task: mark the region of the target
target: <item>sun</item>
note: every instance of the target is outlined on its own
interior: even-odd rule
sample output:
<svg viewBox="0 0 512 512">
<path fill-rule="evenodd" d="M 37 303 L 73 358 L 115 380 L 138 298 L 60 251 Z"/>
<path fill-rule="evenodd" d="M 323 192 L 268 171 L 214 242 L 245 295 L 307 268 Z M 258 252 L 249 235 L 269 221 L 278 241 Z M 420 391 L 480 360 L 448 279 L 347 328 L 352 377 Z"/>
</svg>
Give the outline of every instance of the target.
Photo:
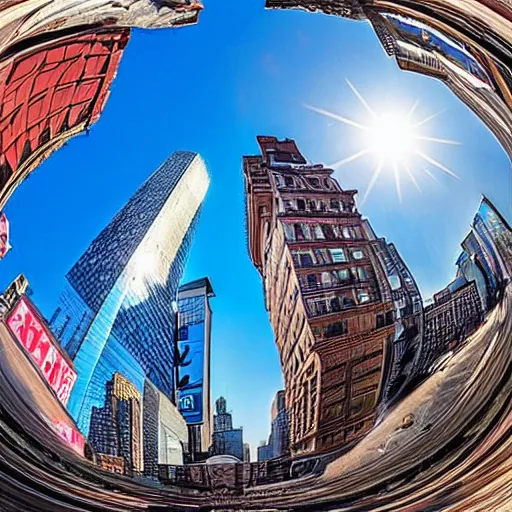
<svg viewBox="0 0 512 512">
<path fill-rule="evenodd" d="M 395 181 L 398 198 L 402 202 L 401 181 L 401 176 L 404 172 L 421 193 L 421 189 L 411 169 L 411 165 L 414 159 L 418 157 L 454 178 L 460 179 L 454 172 L 427 154 L 421 147 L 421 143 L 425 141 L 458 146 L 460 142 L 422 135 L 420 128 L 443 112 L 438 112 L 419 121 L 414 121 L 413 114 L 418 104 L 418 100 L 407 113 L 401 113 L 397 111 L 383 113 L 379 115 L 374 111 L 355 87 L 347 80 L 348 85 L 371 116 L 371 123 L 367 125 L 349 119 L 326 110 L 307 105 L 305 107 L 320 114 L 356 128 L 364 132 L 363 140 L 365 148 L 358 152 L 334 163 L 328 167 L 336 169 L 363 156 L 372 154 L 377 158 L 377 164 L 363 198 L 364 203 L 384 168 L 388 167 L 392 169 Z M 432 179 L 437 182 L 435 175 L 428 168 L 421 169 Z"/>
<path fill-rule="evenodd" d="M 414 128 L 408 117 L 391 113 L 375 118 L 373 123 L 369 126 L 368 141 L 373 153 L 390 162 L 395 162 L 403 159 L 416 151 L 416 141 L 413 134 Z"/>
</svg>

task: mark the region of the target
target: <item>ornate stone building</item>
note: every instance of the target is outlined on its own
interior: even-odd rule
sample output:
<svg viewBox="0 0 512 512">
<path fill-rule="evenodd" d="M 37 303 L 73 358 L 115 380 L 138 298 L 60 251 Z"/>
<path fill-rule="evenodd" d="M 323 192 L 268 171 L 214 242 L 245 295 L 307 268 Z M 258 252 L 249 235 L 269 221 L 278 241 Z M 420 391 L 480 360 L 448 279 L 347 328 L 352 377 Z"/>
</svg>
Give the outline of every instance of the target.
<svg viewBox="0 0 512 512">
<path fill-rule="evenodd" d="M 395 310 L 388 280 L 355 204 L 355 190 L 343 190 L 331 176 L 332 170 L 320 165 L 308 165 L 293 140 L 278 141 L 275 137 L 258 137 L 262 155 L 244 157 L 244 171 L 246 183 L 249 248 L 252 260 L 262 276 L 267 308 L 274 331 L 285 380 L 287 408 L 291 417 L 290 433 L 292 454 L 327 451 L 361 437 L 372 428 L 381 391 L 386 351 L 392 344 L 395 333 Z"/>
</svg>

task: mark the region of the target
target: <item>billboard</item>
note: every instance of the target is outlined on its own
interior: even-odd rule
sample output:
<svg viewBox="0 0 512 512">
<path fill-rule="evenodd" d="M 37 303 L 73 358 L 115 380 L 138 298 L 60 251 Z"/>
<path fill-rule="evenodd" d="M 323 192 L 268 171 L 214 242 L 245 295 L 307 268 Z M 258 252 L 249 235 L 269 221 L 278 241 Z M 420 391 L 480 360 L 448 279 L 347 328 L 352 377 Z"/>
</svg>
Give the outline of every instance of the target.
<svg viewBox="0 0 512 512">
<path fill-rule="evenodd" d="M 42 374 L 61 402 L 66 405 L 77 376 L 72 366 L 62 354 L 53 341 L 50 332 L 45 326 L 26 297 L 22 297 L 10 314 L 7 320 L 7 324 L 10 330 L 19 343 L 25 348 L 32 360 L 40 370 Z"/>
<path fill-rule="evenodd" d="M 179 381 L 185 383 L 179 390 L 179 408 L 181 412 L 188 424 L 203 423 L 203 387 L 204 365 L 204 334 L 205 326 L 203 322 L 197 324 L 191 325 L 186 328 L 180 328 L 180 334 L 187 338 L 178 340 L 178 350 L 183 359 L 178 371 Z"/>
<path fill-rule="evenodd" d="M 52 425 L 53 428 L 59 436 L 62 439 L 77 453 L 82 456 L 84 455 L 85 438 L 78 430 L 69 424 L 61 421 L 55 421 Z"/>
<path fill-rule="evenodd" d="M 11 247 L 9 243 L 9 223 L 5 214 L 0 212 L 0 259 L 2 259 L 7 253 Z"/>
<path fill-rule="evenodd" d="M 203 296 L 183 299 L 179 301 L 180 319 L 178 338 L 179 365 L 178 370 L 179 396 L 179 409 L 188 424 L 198 424 L 204 421 L 203 403 L 205 355 L 205 300 Z"/>
</svg>

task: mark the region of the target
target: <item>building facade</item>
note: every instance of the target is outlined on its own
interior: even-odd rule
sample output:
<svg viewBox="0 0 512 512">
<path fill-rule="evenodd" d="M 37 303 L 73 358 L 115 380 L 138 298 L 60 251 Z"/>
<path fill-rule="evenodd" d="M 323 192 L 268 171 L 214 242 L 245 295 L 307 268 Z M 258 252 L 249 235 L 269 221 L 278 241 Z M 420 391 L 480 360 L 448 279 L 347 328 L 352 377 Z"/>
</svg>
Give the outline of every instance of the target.
<svg viewBox="0 0 512 512">
<path fill-rule="evenodd" d="M 292 453 L 329 451 L 365 435 L 373 426 L 383 382 L 384 363 L 395 336 L 395 309 L 384 270 L 363 225 L 363 220 L 355 205 L 355 190 L 343 190 L 331 176 L 332 170 L 320 165 L 308 165 L 293 140 L 278 141 L 275 137 L 258 137 L 261 155 L 244 157 L 247 203 L 247 217 L 250 255 L 263 280 L 266 305 L 274 331 L 285 380 L 287 407 L 291 418 L 290 433 Z"/>
<path fill-rule="evenodd" d="M 463 251 L 456 262 L 458 269 L 458 276 L 463 276 L 469 281 L 474 280 L 482 303 L 483 310 L 487 311 L 493 307 L 499 298 L 500 291 L 510 280 L 512 269 L 512 231 L 506 220 L 488 198 L 484 196 L 475 215 L 471 226 L 471 230 L 462 243 Z"/>
<path fill-rule="evenodd" d="M 273 400 L 271 410 L 271 426 L 270 443 L 272 447 L 272 457 L 280 457 L 286 455 L 289 451 L 289 447 L 290 425 L 288 412 L 286 407 L 285 392 L 284 390 L 279 390 Z"/>
<path fill-rule="evenodd" d="M 233 429 L 232 414 L 227 411 L 227 405 L 224 397 L 220 397 L 216 402 L 216 413 L 214 416 L 214 426 L 212 452 L 212 456 L 223 455 L 231 455 L 243 462 L 244 454 L 243 432 L 242 428 Z"/>
<path fill-rule="evenodd" d="M 111 381 L 107 381 L 104 406 L 100 408 L 93 407 L 91 413 L 91 422 L 89 436 L 90 443 L 98 454 L 122 458 L 124 461 L 123 468 L 130 473 L 140 473 L 143 467 L 142 450 L 142 397 L 140 392 L 126 379 L 116 372 Z"/>
<path fill-rule="evenodd" d="M 243 446 L 243 450 L 244 454 L 243 461 L 245 463 L 249 463 L 251 462 L 251 458 L 250 447 L 249 443 L 244 443 Z"/>
<path fill-rule="evenodd" d="M 216 432 L 230 430 L 233 428 L 232 418 L 232 414 L 227 412 L 227 403 L 225 397 L 219 397 L 215 403 L 216 409 L 216 413 L 214 416 L 214 431 Z"/>
<path fill-rule="evenodd" d="M 386 242 L 385 238 L 378 238 L 366 219 L 364 225 L 365 231 L 373 246 L 376 255 L 384 271 L 389 287 L 382 289 L 383 299 L 392 301 L 395 309 L 395 330 L 393 342 L 387 354 L 387 360 L 385 366 L 387 372 L 383 379 L 385 383 L 382 390 L 381 403 L 384 404 L 396 397 L 409 378 L 413 369 L 411 364 L 421 349 L 423 334 L 423 302 L 419 288 L 411 272 L 401 257 L 394 244 Z"/>
<path fill-rule="evenodd" d="M 475 281 L 468 282 L 462 275 L 456 279 L 445 288 L 434 295 L 434 303 L 425 307 L 425 326 L 423 348 L 420 356 L 419 365 L 420 371 L 426 374 L 438 358 L 449 351 L 458 348 L 464 340 L 476 331 L 483 319 L 483 308 Z"/>
<path fill-rule="evenodd" d="M 257 461 L 259 462 L 263 462 L 269 460 L 273 458 L 272 448 L 271 444 L 265 441 L 261 441 L 260 446 L 258 446 L 257 451 Z"/>
<path fill-rule="evenodd" d="M 167 464 L 182 465 L 188 452 L 189 434 L 186 422 L 175 404 L 162 392 L 147 379 L 144 384 L 143 407 L 143 423 L 144 475 L 153 478 L 158 477 L 158 465 Z"/>
<path fill-rule="evenodd" d="M 261 461 L 284 456 L 289 453 L 290 441 L 290 424 L 288 412 L 286 408 L 285 390 L 279 390 L 274 397 L 271 408 L 271 431 L 267 442 L 263 442 L 258 448 L 258 461 Z"/>
<path fill-rule="evenodd" d="M 213 423 L 213 417 L 211 403 L 211 381 L 210 377 L 211 355 L 211 326 L 212 312 L 209 300 L 214 294 L 209 278 L 203 278 L 183 285 L 179 288 L 178 299 L 178 362 L 177 366 L 178 382 L 178 397 L 179 409 L 187 423 L 189 431 L 189 453 L 192 461 L 206 457 L 212 443 Z"/>
<path fill-rule="evenodd" d="M 92 406 L 103 407 L 106 384 L 116 372 L 123 376 L 143 395 L 145 381 L 148 380 L 169 398 L 173 397 L 175 385 L 174 378 L 176 318 L 171 304 L 176 301 L 179 283 L 193 234 L 197 224 L 201 205 L 207 189 L 209 180 L 204 163 L 197 153 L 177 152 L 155 171 L 93 242 L 66 276 L 67 283 L 51 321 L 52 330 L 74 362 L 78 375 L 77 381 L 68 405 L 70 411 L 84 433 L 88 435 Z"/>
</svg>

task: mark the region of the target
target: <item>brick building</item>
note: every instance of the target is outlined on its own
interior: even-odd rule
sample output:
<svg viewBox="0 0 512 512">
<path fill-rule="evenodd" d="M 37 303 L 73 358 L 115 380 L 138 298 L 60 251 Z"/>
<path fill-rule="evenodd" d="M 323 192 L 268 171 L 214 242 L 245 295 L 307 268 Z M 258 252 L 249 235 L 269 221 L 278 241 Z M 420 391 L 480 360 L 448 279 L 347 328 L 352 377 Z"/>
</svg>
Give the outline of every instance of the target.
<svg viewBox="0 0 512 512">
<path fill-rule="evenodd" d="M 292 454 L 327 451 L 361 437 L 372 428 L 381 391 L 386 350 L 392 345 L 395 334 L 395 308 L 386 274 L 363 225 L 363 220 L 355 205 L 355 190 L 343 190 L 331 176 L 332 170 L 320 165 L 308 165 L 293 140 L 278 141 L 275 137 L 258 137 L 262 155 L 244 157 L 244 171 L 246 183 L 249 248 L 252 260 L 262 276 L 266 301 L 284 374 L 287 406 L 291 417 L 290 432 Z"/>
</svg>

